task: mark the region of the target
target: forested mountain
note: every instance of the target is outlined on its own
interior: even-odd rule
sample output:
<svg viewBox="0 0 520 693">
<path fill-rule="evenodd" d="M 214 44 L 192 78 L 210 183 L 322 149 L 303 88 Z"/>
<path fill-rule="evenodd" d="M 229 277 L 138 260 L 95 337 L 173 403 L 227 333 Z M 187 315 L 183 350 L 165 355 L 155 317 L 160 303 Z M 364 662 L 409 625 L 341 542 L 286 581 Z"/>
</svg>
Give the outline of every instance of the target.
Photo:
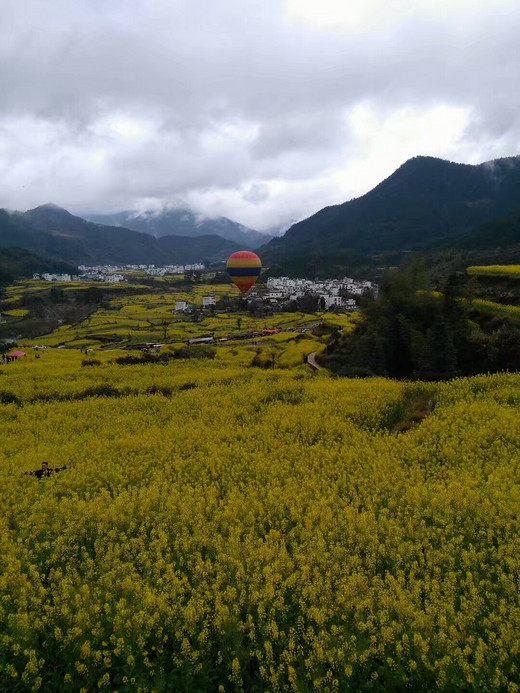
<svg viewBox="0 0 520 693">
<path fill-rule="evenodd" d="M 320 211 L 311 217 L 292 226 L 283 237 L 273 239 L 258 250 L 264 265 L 276 273 L 301 274 L 311 276 L 366 272 L 381 265 L 385 266 L 391 254 L 415 251 L 438 253 L 448 248 L 471 252 L 520 248 L 520 157 L 503 158 L 478 165 L 457 164 L 430 157 L 416 157 L 406 162 L 388 178 L 362 197 Z M 113 224 L 90 222 L 54 205 L 44 205 L 23 213 L 8 214 L 4 210 L 0 217 L 0 246 L 22 248 L 38 255 L 76 264 L 117 263 L 187 263 L 199 261 L 220 261 L 239 248 L 255 247 L 264 236 L 227 219 L 200 219 L 189 209 L 175 209 L 138 215 L 129 212 L 95 217 Z"/>
<path fill-rule="evenodd" d="M 223 260 L 241 246 L 218 236 L 203 236 L 196 239 L 179 236 L 170 236 L 157 239 L 149 235 L 124 228 L 93 223 L 71 214 L 66 210 L 50 203 L 22 213 L 9 214 L 4 210 L 0 210 L 0 247 L 18 247 L 43 256 L 75 264 L 121 263 L 140 264 L 190 263 L 206 260 L 211 262 Z"/>
<path fill-rule="evenodd" d="M 506 248 L 520 244 L 520 212 L 504 218 L 493 219 L 480 225 L 476 230 L 457 240 L 454 244 L 455 247 L 474 249 L 488 249 Z"/>
<path fill-rule="evenodd" d="M 190 208 L 174 208 L 158 211 L 146 211 L 139 214 L 129 211 L 103 215 L 88 215 L 88 219 L 99 224 L 108 224 L 114 226 L 120 226 L 137 231 L 159 237 L 175 235 L 194 237 L 216 235 L 239 244 L 243 249 L 254 249 L 268 242 L 273 236 L 250 229 L 225 217 L 208 218 L 195 214 Z"/>
<path fill-rule="evenodd" d="M 61 262 L 40 257 L 22 249 L 14 247 L 0 248 L 0 285 L 10 283 L 14 280 L 20 278 L 30 278 L 34 272 L 41 273 L 45 272 L 56 273 L 73 273 L 77 272 L 77 267 Z"/>
<path fill-rule="evenodd" d="M 324 262 L 331 260 L 340 252 L 350 250 L 370 255 L 387 251 L 406 250 L 424 250 L 455 245 L 464 237 L 470 244 L 479 242 L 478 233 L 471 242 L 471 235 L 484 223 L 511 215 L 520 215 L 520 156 L 500 159 L 478 165 L 458 164 L 431 157 L 415 157 L 404 164 L 388 178 L 362 197 L 323 209 L 311 217 L 292 226 L 282 238 L 274 239 L 260 250 L 265 263 L 282 263 L 289 259 L 309 257 L 322 257 Z"/>
</svg>

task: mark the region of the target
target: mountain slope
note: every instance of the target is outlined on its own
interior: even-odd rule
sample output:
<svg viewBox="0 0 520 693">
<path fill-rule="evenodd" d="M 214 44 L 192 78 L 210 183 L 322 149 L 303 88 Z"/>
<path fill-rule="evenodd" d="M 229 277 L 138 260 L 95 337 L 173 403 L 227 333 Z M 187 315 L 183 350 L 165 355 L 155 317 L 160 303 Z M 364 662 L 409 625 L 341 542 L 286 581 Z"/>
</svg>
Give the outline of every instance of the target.
<svg viewBox="0 0 520 693">
<path fill-rule="evenodd" d="M 14 247 L 0 248 L 0 285 L 11 283 L 13 280 L 23 278 L 30 278 L 34 272 L 41 273 L 45 272 L 56 273 L 77 273 L 77 267 L 64 263 L 40 257 L 26 250 Z"/>
<path fill-rule="evenodd" d="M 47 204 L 23 213 L 7 214 L 4 210 L 0 218 L 0 246 L 9 247 L 16 246 L 41 255 L 76 264 L 101 264 L 105 263 L 124 264 L 146 264 L 189 263 L 207 260 L 213 262 L 223 260 L 240 246 L 217 236 L 200 237 L 194 244 L 193 239 L 180 236 L 171 236 L 166 240 L 120 227 L 96 224 L 82 219 L 55 205 Z"/>
<path fill-rule="evenodd" d="M 480 249 L 490 249 L 507 248 L 520 245 L 520 214 L 516 214 L 505 218 L 494 219 L 479 226 L 477 230 L 461 238 L 454 244 L 457 248 Z"/>
<path fill-rule="evenodd" d="M 177 264 L 189 264 L 195 262 L 202 262 L 209 264 L 227 259 L 227 257 L 241 248 L 238 244 L 234 242 L 217 235 L 212 235 L 200 236 L 195 238 L 180 236 L 167 235 L 161 238 L 157 239 L 157 243 L 164 255 L 174 257 Z"/>
<path fill-rule="evenodd" d="M 138 214 L 130 211 L 126 211 L 105 215 L 88 215 L 89 219 L 97 223 L 119 226 L 160 237 L 172 235 L 178 235 L 186 237 L 196 237 L 212 235 L 217 235 L 234 242 L 246 249 L 254 249 L 269 241 L 273 236 L 250 229 L 225 217 L 211 218 L 204 218 L 187 208 L 164 209 L 160 212 L 148 211 Z"/>
<path fill-rule="evenodd" d="M 407 161 L 389 177 L 364 196 L 342 204 L 325 208 L 311 217 L 292 226 L 282 238 L 273 240 L 259 250 L 265 262 L 273 263 L 280 260 L 319 253 L 329 255 L 347 249 L 369 254 L 395 250 L 424 249 L 440 243 L 447 245 L 475 230 L 479 224 L 520 210 L 520 157 L 501 159 L 476 166 L 454 163 L 430 157 L 416 157 Z"/>
</svg>

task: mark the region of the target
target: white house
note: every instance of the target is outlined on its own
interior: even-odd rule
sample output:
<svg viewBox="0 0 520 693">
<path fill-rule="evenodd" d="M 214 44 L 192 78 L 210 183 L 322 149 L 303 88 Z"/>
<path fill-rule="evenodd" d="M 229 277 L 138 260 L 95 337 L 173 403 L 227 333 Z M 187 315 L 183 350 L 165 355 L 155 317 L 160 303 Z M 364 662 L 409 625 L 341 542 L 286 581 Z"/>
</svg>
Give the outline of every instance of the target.
<svg viewBox="0 0 520 693">
<path fill-rule="evenodd" d="M 212 306 L 215 306 L 216 302 L 215 300 L 215 296 L 211 295 L 205 295 L 207 296 L 203 296 L 203 299 L 202 304 L 204 308 Z"/>
<path fill-rule="evenodd" d="M 340 296 L 328 295 L 321 295 L 319 299 L 323 298 L 325 304 L 325 308 L 328 309 L 333 306 L 343 306 L 344 299 Z"/>
<path fill-rule="evenodd" d="M 188 305 L 187 301 L 183 300 L 177 300 L 175 303 L 175 311 L 177 311 L 184 312 L 188 310 Z"/>
<path fill-rule="evenodd" d="M 104 282 L 107 283 L 119 283 L 124 281 L 124 276 L 119 274 L 112 274 L 110 275 L 106 275 L 104 278 Z"/>
<path fill-rule="evenodd" d="M 48 281 L 57 281 L 70 282 L 71 280 L 71 275 L 69 274 L 57 274 L 43 273 L 41 276 L 43 280 Z"/>
</svg>

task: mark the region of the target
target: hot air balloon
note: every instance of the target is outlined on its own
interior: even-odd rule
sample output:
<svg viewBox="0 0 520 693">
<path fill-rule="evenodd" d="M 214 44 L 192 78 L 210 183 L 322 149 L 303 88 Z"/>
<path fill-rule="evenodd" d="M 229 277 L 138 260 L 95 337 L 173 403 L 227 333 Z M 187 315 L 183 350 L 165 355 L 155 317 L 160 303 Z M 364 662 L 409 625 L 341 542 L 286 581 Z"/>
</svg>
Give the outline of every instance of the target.
<svg viewBox="0 0 520 693">
<path fill-rule="evenodd" d="M 245 294 L 255 283 L 261 271 L 262 267 L 260 258 L 253 252 L 249 251 L 237 251 L 228 258 L 227 265 L 227 271 L 233 282 L 237 286 L 241 293 Z"/>
</svg>

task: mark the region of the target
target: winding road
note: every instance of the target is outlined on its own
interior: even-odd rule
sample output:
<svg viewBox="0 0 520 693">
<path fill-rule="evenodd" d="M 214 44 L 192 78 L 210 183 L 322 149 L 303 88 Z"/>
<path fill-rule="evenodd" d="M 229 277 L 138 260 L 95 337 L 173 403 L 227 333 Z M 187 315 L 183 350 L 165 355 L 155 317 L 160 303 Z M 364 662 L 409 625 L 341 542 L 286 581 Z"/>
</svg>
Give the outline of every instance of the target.
<svg viewBox="0 0 520 693">
<path fill-rule="evenodd" d="M 317 370 L 321 370 L 323 367 L 316 363 L 315 356 L 316 358 L 316 352 L 312 352 L 308 354 L 307 359 L 307 363 L 313 368 Z"/>
</svg>

